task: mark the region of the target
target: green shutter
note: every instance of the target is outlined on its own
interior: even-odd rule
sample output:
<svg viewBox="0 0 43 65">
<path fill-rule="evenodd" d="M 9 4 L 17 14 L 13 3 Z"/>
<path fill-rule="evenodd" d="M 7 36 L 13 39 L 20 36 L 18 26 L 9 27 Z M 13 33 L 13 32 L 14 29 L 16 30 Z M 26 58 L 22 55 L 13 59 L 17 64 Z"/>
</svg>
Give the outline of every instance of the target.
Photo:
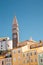
<svg viewBox="0 0 43 65">
<path fill-rule="evenodd" d="M 38 65 L 43 65 L 43 59 L 42 61 L 43 57 L 43 53 L 39 53 L 41 54 L 38 54 Z"/>
</svg>

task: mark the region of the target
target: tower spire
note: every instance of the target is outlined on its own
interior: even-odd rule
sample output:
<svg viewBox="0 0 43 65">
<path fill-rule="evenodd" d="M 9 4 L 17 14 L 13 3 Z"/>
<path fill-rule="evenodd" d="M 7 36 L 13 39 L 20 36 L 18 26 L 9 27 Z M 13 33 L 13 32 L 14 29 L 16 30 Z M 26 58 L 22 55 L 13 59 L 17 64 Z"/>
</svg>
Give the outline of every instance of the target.
<svg viewBox="0 0 43 65">
<path fill-rule="evenodd" d="M 18 24 L 16 16 L 15 16 L 13 20 L 13 24 Z"/>
<path fill-rule="evenodd" d="M 13 20 L 12 29 L 12 34 L 13 44 L 13 48 L 17 47 L 17 45 L 19 41 L 19 31 L 18 24 L 16 16 L 15 16 Z"/>
</svg>

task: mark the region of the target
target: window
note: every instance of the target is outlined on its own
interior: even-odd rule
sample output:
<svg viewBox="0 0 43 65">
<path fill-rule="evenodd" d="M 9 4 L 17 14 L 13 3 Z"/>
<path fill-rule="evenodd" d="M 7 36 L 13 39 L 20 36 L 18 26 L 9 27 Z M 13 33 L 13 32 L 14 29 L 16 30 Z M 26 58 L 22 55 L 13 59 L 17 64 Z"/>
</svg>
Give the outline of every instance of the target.
<svg viewBox="0 0 43 65">
<path fill-rule="evenodd" d="M 2 46 L 1 49 L 3 49 Z"/>
<path fill-rule="evenodd" d="M 29 56 L 28 52 L 26 55 L 27 56 Z"/>
<path fill-rule="evenodd" d="M 35 57 L 35 62 L 37 62 L 37 59 Z"/>
<path fill-rule="evenodd" d="M 31 57 L 32 56 L 32 52 L 30 52 Z"/>
<path fill-rule="evenodd" d="M 23 54 L 23 57 L 25 57 L 25 54 Z"/>
<path fill-rule="evenodd" d="M 18 60 L 21 60 L 21 58 L 22 57 L 18 56 Z"/>
<path fill-rule="evenodd" d="M 27 60 L 27 64 L 29 61 L 30 60 Z"/>
<path fill-rule="evenodd" d="M 30 58 L 30 62 L 33 62 L 32 58 L 31 60 Z"/>
<path fill-rule="evenodd" d="M 41 57 L 40 62 L 43 63 L 43 58 L 42 59 Z"/>
<path fill-rule="evenodd" d="M 8 43 L 7 46 L 9 47 Z"/>
<path fill-rule="evenodd" d="M 20 53 L 20 50 L 18 50 L 18 53 Z"/>
<path fill-rule="evenodd" d="M 36 51 L 34 51 L 34 55 L 36 55 Z"/>
<path fill-rule="evenodd" d="M 3 47 L 3 45 L 0 46 Z"/>
<path fill-rule="evenodd" d="M 10 62 L 12 60 L 8 58 L 7 57 L 6 62 Z"/>
</svg>

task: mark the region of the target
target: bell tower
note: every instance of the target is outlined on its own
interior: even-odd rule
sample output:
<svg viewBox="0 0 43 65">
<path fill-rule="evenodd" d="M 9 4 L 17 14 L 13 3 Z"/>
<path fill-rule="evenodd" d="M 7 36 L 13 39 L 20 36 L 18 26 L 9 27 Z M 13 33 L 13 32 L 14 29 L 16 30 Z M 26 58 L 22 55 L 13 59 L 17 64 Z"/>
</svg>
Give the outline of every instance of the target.
<svg viewBox="0 0 43 65">
<path fill-rule="evenodd" d="M 19 32 L 18 23 L 16 17 L 16 15 L 13 20 L 12 29 L 12 36 L 13 44 L 13 48 L 16 48 L 19 41 Z"/>
</svg>

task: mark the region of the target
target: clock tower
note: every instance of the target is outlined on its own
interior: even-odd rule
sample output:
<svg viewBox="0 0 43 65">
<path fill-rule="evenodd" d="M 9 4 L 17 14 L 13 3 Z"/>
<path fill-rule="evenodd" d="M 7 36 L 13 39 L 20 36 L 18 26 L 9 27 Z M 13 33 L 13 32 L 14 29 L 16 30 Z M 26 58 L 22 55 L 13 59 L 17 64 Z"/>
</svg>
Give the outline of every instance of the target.
<svg viewBox="0 0 43 65">
<path fill-rule="evenodd" d="M 12 29 L 12 36 L 13 44 L 13 48 L 16 48 L 19 41 L 19 32 L 18 25 L 16 17 L 16 15 L 13 20 Z"/>
</svg>

